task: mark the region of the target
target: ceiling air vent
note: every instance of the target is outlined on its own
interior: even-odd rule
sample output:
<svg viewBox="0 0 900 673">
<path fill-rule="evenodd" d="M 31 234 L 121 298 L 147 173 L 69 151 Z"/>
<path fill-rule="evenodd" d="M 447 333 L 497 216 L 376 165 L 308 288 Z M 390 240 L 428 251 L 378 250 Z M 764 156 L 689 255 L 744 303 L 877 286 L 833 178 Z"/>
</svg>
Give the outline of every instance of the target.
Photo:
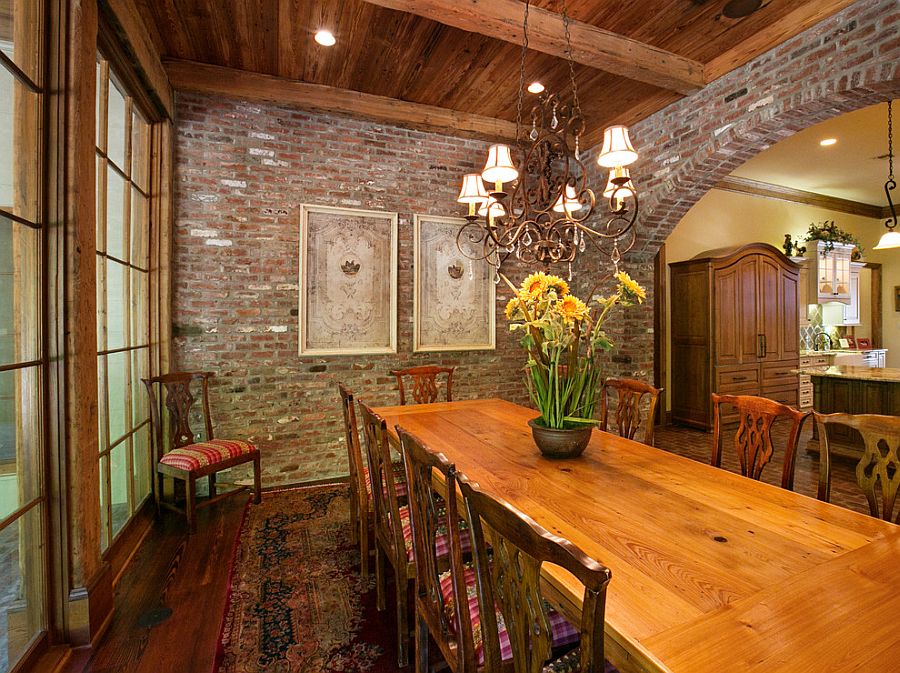
<svg viewBox="0 0 900 673">
<path fill-rule="evenodd" d="M 723 9 L 723 15 L 730 19 L 739 19 L 748 16 L 758 10 L 763 5 L 763 0 L 729 0 Z"/>
</svg>

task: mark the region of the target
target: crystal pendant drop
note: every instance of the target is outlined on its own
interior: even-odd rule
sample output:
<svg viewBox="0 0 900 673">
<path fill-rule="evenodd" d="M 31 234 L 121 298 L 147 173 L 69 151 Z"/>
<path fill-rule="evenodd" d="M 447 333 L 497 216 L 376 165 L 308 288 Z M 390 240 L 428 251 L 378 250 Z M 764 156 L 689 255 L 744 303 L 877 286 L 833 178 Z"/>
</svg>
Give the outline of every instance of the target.
<svg viewBox="0 0 900 673">
<path fill-rule="evenodd" d="M 573 276 L 572 271 L 572 265 L 570 261 L 568 264 L 568 281 L 572 281 Z"/>
<path fill-rule="evenodd" d="M 532 242 L 531 236 L 529 232 L 526 232 L 524 236 L 522 238 L 522 244 L 525 246 L 530 246 Z"/>
<path fill-rule="evenodd" d="M 584 252 L 585 250 L 585 238 L 584 234 L 582 234 L 580 242 L 578 248 L 580 252 Z"/>
</svg>

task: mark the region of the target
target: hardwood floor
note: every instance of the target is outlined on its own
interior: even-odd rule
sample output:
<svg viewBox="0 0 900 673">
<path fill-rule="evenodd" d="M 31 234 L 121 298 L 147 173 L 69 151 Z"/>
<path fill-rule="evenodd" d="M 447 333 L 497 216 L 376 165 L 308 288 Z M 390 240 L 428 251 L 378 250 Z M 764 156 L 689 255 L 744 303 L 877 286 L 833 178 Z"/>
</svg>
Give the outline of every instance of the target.
<svg viewBox="0 0 900 673">
<path fill-rule="evenodd" d="M 225 602 L 233 548 L 250 494 L 234 496 L 198 512 L 197 533 L 188 537 L 185 518 L 165 512 L 161 522 L 157 522 L 124 572 L 116 589 L 114 618 L 108 631 L 94 651 L 76 651 L 65 673 L 169 673 L 208 673 L 212 670 Z M 165 607 L 172 610 L 168 618 L 153 627 L 154 619 Z"/>
</svg>

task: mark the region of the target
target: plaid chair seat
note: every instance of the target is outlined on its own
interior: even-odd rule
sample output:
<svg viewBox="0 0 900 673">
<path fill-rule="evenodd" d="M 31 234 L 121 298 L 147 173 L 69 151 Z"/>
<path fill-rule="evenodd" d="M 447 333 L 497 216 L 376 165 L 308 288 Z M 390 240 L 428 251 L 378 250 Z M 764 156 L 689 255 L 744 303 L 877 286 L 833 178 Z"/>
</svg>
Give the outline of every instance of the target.
<svg viewBox="0 0 900 673">
<path fill-rule="evenodd" d="M 192 472 L 204 467 L 256 452 L 257 448 L 251 443 L 236 440 L 214 439 L 209 441 L 192 444 L 172 450 L 164 455 L 159 462 L 165 465 L 188 472 Z"/>
<path fill-rule="evenodd" d="M 466 564 L 464 576 L 476 658 L 479 665 L 484 665 L 484 650 L 480 619 L 478 600 L 476 592 L 476 573 L 471 564 Z M 548 606 L 547 614 L 549 619 L 554 650 L 577 644 L 579 640 L 579 631 L 559 613 Z M 454 631 L 458 629 L 456 622 L 450 571 L 445 571 L 440 578 L 440 584 L 444 605 L 444 609 Z M 512 648 L 504 620 L 499 608 L 495 608 L 500 642 L 501 657 L 504 662 L 512 661 Z M 577 655 L 571 658 L 568 654 L 552 662 L 544 668 L 545 673 L 573 673 L 579 669 L 579 663 Z"/>
<path fill-rule="evenodd" d="M 413 536 L 408 506 L 399 507 L 403 536 L 407 554 L 407 559 L 411 564 L 414 560 L 414 547 Z M 449 537 L 445 526 L 442 524 L 437 527 L 435 546 L 437 558 L 446 557 L 449 553 Z M 470 553 L 472 548 L 466 521 L 460 521 L 460 536 L 461 550 L 463 554 Z M 444 520 L 446 516 L 445 505 L 437 505 L 437 520 Z"/>
<path fill-rule="evenodd" d="M 402 461 L 392 463 L 396 494 L 399 497 L 406 497 L 408 492 L 407 488 L 405 470 Z M 371 479 L 368 467 L 363 467 L 363 473 L 367 495 L 370 501 L 372 496 Z"/>
</svg>

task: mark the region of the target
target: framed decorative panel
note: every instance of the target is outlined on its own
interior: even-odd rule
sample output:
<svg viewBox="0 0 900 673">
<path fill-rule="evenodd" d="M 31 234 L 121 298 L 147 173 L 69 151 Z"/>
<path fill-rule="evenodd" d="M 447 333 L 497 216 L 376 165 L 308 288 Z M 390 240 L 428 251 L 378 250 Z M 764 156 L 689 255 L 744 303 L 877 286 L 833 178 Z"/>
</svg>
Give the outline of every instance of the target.
<svg viewBox="0 0 900 673">
<path fill-rule="evenodd" d="M 328 355 L 393 353 L 397 351 L 396 321 L 398 217 L 396 213 L 306 205 L 301 205 L 299 351 L 301 355 Z"/>
<path fill-rule="evenodd" d="M 414 220 L 414 350 L 418 352 L 427 351 L 453 351 L 495 349 L 495 286 L 492 267 L 484 261 L 473 261 L 461 253 L 457 246 L 457 233 L 465 221 L 457 218 L 417 215 Z"/>
</svg>

